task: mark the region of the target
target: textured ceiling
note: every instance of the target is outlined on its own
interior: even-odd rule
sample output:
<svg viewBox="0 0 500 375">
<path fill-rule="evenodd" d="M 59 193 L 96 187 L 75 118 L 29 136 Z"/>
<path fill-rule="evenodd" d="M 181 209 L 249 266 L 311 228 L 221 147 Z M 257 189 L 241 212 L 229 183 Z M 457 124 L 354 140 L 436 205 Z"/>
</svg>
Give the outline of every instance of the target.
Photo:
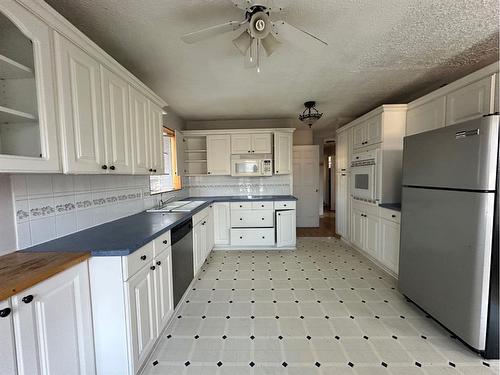
<svg viewBox="0 0 500 375">
<path fill-rule="evenodd" d="M 492 62 L 498 60 L 498 0 L 272 0 L 284 7 L 283 12 L 274 16 L 316 34 L 329 43 L 328 47 L 319 47 L 304 40 L 286 40 L 270 58 L 264 58 L 261 74 L 244 68 L 243 58 L 231 42 L 238 32 L 221 35 L 194 45 L 185 44 L 179 39 L 182 34 L 231 20 L 243 20 L 243 13 L 226 0 L 48 0 L 46 1 L 167 101 L 172 109 L 188 120 L 270 118 L 292 118 L 302 111 L 302 103 L 309 99 L 317 100 L 319 110 L 326 113 L 315 128 L 334 127 L 370 110 L 380 104 L 405 102 Z"/>
</svg>

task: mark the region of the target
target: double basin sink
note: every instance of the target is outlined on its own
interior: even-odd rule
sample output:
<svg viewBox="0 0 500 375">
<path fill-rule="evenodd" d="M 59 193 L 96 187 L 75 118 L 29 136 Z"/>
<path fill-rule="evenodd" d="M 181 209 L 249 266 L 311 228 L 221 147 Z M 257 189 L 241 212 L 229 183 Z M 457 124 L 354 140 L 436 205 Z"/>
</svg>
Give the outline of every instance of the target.
<svg viewBox="0 0 500 375">
<path fill-rule="evenodd" d="M 156 213 L 180 212 L 190 212 L 202 205 L 206 203 L 206 201 L 173 201 L 175 202 L 170 202 L 164 206 L 147 210 L 147 212 Z"/>
</svg>

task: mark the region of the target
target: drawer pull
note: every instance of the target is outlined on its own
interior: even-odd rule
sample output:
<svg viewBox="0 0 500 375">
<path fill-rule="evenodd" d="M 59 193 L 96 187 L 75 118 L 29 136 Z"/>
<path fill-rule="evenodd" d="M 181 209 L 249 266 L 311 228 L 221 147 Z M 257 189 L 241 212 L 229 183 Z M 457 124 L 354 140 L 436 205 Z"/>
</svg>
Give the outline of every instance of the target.
<svg viewBox="0 0 500 375">
<path fill-rule="evenodd" d="M 240 218 L 240 221 L 244 220 L 242 219 L 244 218 Z"/>
<path fill-rule="evenodd" d="M 114 166 L 110 166 L 110 170 L 114 170 L 113 171 L 117 168 Z"/>
<path fill-rule="evenodd" d="M 244 206 L 240 205 L 238 206 L 241 208 Z"/>
<path fill-rule="evenodd" d="M 10 315 L 11 311 L 11 309 L 10 308 L 6 308 L 1 310 L 0 311 L 0 317 L 3 318 L 4 318 Z"/>
<path fill-rule="evenodd" d="M 396 218 L 396 215 L 392 215 L 393 218 Z"/>
<path fill-rule="evenodd" d="M 284 207 L 287 207 L 287 204 L 284 204 Z"/>
<path fill-rule="evenodd" d="M 168 242 L 169 241 L 165 240 L 164 239 L 163 244 L 167 244 Z"/>
<path fill-rule="evenodd" d="M 263 208 L 266 206 L 262 205 L 260 206 Z"/>
<path fill-rule="evenodd" d="M 100 167 L 104 170 L 107 170 L 108 169 L 107 165 L 102 165 L 102 167 Z"/>
<path fill-rule="evenodd" d="M 265 239 L 265 236 L 262 236 L 262 239 Z"/>
<path fill-rule="evenodd" d="M 238 238 L 243 239 L 243 237 L 241 236 Z"/>
<path fill-rule="evenodd" d="M 154 265 L 149 268 L 154 271 L 156 268 Z"/>
<path fill-rule="evenodd" d="M 264 221 L 266 219 L 264 218 L 260 218 Z"/>
<path fill-rule="evenodd" d="M 22 301 L 27 304 L 28 304 L 32 302 L 34 298 L 33 295 L 28 295 L 24 297 L 23 296 Z"/>
<path fill-rule="evenodd" d="M 157 261 L 156 264 L 156 265 L 160 266 L 161 265 L 161 261 Z"/>
<path fill-rule="evenodd" d="M 144 261 L 147 259 L 147 256 L 145 255 L 143 255 L 139 258 Z"/>
</svg>

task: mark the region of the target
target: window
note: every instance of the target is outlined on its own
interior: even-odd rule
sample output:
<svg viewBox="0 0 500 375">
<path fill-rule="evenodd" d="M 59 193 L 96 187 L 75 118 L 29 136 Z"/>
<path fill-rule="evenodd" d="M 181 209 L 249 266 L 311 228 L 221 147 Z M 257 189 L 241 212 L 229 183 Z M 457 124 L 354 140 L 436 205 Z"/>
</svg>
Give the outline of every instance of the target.
<svg viewBox="0 0 500 375">
<path fill-rule="evenodd" d="M 150 186 L 151 194 L 156 194 L 168 192 L 181 189 L 182 187 L 180 176 L 176 173 L 177 167 L 177 156 L 175 132 L 168 128 L 163 128 L 163 148 L 164 170 L 164 174 L 160 175 L 150 176 Z"/>
</svg>

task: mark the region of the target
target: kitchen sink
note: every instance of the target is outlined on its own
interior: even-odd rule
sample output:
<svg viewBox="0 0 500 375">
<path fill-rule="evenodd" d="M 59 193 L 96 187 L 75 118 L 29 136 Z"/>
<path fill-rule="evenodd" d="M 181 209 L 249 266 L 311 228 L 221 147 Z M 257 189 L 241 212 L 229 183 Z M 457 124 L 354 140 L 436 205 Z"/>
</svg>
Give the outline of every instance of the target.
<svg viewBox="0 0 500 375">
<path fill-rule="evenodd" d="M 173 202 L 170 202 L 166 205 L 159 208 L 155 208 L 147 210 L 147 212 L 152 213 L 157 213 L 180 212 L 190 212 L 202 205 L 206 203 L 206 201 L 177 201 Z"/>
</svg>

